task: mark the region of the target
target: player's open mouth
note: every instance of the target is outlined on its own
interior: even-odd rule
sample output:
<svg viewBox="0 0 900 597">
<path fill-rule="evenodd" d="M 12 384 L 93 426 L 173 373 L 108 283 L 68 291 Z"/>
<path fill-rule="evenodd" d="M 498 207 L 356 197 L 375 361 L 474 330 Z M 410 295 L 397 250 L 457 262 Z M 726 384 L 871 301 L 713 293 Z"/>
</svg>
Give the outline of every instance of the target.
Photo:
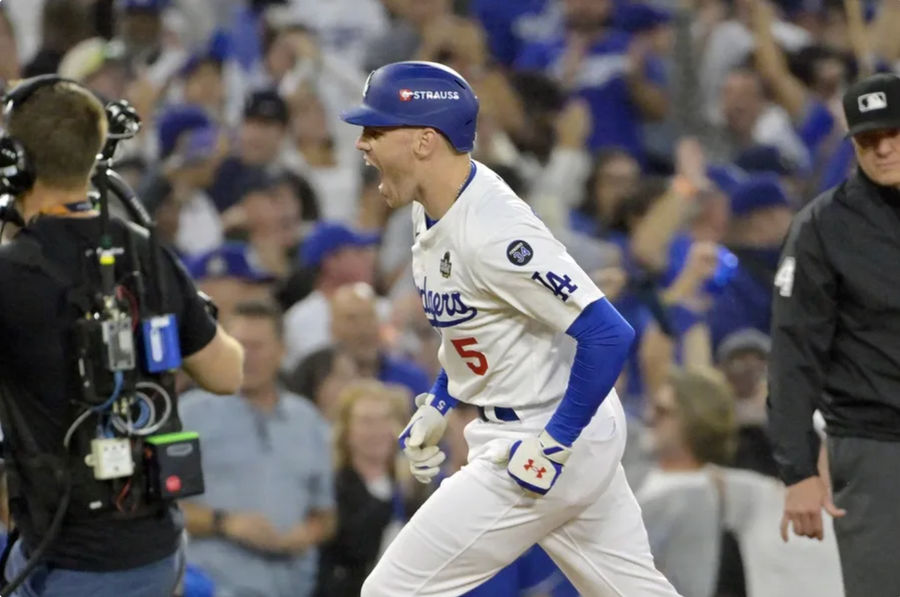
<svg viewBox="0 0 900 597">
<path fill-rule="evenodd" d="M 384 181 L 384 176 L 380 168 L 369 159 L 368 155 L 364 155 L 364 161 L 367 166 L 375 168 L 379 173 L 380 175 L 378 187 L 377 187 L 379 192 L 383 197 L 387 196 L 385 192 Z"/>
</svg>

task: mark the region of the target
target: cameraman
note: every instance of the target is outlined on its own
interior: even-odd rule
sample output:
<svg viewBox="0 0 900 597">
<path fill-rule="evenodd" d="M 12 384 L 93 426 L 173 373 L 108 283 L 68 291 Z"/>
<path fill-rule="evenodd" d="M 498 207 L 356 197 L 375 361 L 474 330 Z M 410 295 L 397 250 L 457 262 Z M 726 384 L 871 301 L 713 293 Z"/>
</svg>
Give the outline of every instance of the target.
<svg viewBox="0 0 900 597">
<path fill-rule="evenodd" d="M 17 489 L 10 487 L 11 514 L 21 535 L 8 557 L 6 579 L 16 577 L 48 532 L 48 522 L 65 488 L 72 495 L 60 531 L 23 585 L 13 594 L 19 597 L 120 597 L 170 597 L 184 561 L 181 553 L 182 517 L 173 501 L 161 501 L 125 512 L 90 502 L 92 473 L 78 475 L 79 457 L 84 465 L 84 453 L 64 449 L 64 438 L 79 410 L 74 407 L 83 391 L 72 330 L 85 313 L 71 297 L 95 295 L 98 276 L 97 256 L 104 227 L 100 214 L 87 199 L 94 162 L 107 136 L 107 119 L 104 108 L 90 92 L 76 84 L 54 79 L 42 84 L 6 110 L 5 131 L 24 148 L 32 179 L 17 190 L 17 206 L 25 225 L 10 242 L 0 247 L 0 397 L 5 459 L 13 465 Z M 145 274 L 152 257 L 146 231 L 114 218 L 107 224 L 113 248 L 122 248 L 115 261 L 116 292 L 127 297 L 128 311 L 136 321 L 140 292 L 134 292 L 133 278 L 143 278 L 147 296 L 157 295 L 161 313 L 175 314 L 182 369 L 207 391 L 233 394 L 241 385 L 243 352 L 239 345 L 216 324 L 187 274 L 168 250 L 159 251 L 158 278 Z M 48 461 L 68 464 L 68 484 L 48 472 Z M 94 416 L 74 434 L 95 438 L 98 417 Z M 25 245 L 38 248 L 34 263 L 19 258 Z M 130 477 L 118 497 L 124 500 L 136 491 Z M 177 424 L 177 406 L 172 395 L 170 416 Z M 135 276 L 135 266 L 145 275 Z"/>
</svg>

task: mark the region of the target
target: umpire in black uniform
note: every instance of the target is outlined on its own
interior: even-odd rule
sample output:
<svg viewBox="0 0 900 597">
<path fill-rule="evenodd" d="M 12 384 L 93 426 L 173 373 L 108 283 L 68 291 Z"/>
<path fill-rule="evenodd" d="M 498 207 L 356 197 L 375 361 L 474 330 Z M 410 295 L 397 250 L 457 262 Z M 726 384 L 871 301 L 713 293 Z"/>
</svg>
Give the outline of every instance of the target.
<svg viewBox="0 0 900 597">
<path fill-rule="evenodd" d="M 775 281 L 770 366 L 769 418 L 776 460 L 787 488 L 782 534 L 786 541 L 788 524 L 798 536 L 823 538 L 822 508 L 833 516 L 847 597 L 897 597 L 900 593 L 900 385 L 900 77 L 881 73 L 854 84 L 844 95 L 843 105 L 859 168 L 845 182 L 819 196 L 796 215 L 785 244 Z M 814 410 L 819 408 L 826 422 L 827 444 L 831 488 L 817 471 L 818 441 L 812 423 Z"/>
</svg>

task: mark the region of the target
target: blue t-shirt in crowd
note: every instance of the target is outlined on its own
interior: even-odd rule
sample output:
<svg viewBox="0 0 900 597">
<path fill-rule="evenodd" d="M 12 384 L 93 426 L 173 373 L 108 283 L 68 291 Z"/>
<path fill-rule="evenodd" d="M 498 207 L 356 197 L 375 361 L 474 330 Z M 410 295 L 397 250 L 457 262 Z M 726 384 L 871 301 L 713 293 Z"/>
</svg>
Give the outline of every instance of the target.
<svg viewBox="0 0 900 597">
<path fill-rule="evenodd" d="M 754 328 L 766 334 L 770 334 L 772 292 L 775 273 L 779 256 L 779 249 L 736 249 L 740 262 L 731 280 L 717 297 L 707 317 L 714 350 L 729 333 L 746 328 Z"/>
<path fill-rule="evenodd" d="M 506 66 L 512 65 L 526 44 L 549 39 L 560 31 L 562 26 L 562 16 L 559 4 L 548 0 L 520 0 L 513 2 L 506 0 L 474 0 L 471 4 L 471 13 L 482 25 L 487 35 L 487 41 L 491 53 L 497 61 Z"/>
<path fill-rule="evenodd" d="M 431 386 L 431 381 L 425 370 L 415 363 L 407 360 L 398 359 L 384 354 L 381 358 L 381 365 L 377 377 L 380 382 L 403 385 L 411 391 L 413 396 L 428 392 Z"/>
<path fill-rule="evenodd" d="M 593 122 L 593 129 L 588 141 L 589 149 L 594 150 L 604 147 L 618 147 L 627 151 L 641 161 L 644 153 L 641 137 L 641 123 L 637 105 L 632 101 L 625 77 L 628 48 L 631 38 L 627 33 L 612 29 L 590 47 L 577 75 L 573 90 L 574 94 L 585 99 L 590 106 Z M 564 34 L 558 34 L 548 41 L 528 44 L 514 64 L 518 70 L 539 70 L 558 80 L 562 76 L 563 60 L 566 50 L 566 40 Z M 662 83 L 664 69 L 652 60 L 647 62 L 647 75 L 651 80 Z"/>
</svg>

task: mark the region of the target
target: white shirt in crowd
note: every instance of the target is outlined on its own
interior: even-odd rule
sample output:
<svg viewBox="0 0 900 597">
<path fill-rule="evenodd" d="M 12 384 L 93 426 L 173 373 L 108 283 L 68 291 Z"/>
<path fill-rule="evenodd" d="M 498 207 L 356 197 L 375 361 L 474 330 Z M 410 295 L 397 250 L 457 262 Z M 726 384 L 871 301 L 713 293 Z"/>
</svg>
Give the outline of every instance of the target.
<svg viewBox="0 0 900 597">
<path fill-rule="evenodd" d="M 708 467 L 702 470 L 687 472 L 665 472 L 655 469 L 650 472 L 636 495 L 641 507 L 656 565 L 685 597 L 709 597 L 714 594 L 719 564 L 720 536 L 723 530 L 733 531 L 738 541 L 743 562 L 748 597 L 795 597 L 800 596 L 843 597 L 842 576 L 832 520 L 825 515 L 825 538 L 822 542 L 794 536 L 786 544 L 782 541 L 779 530 L 784 500 L 784 487 L 778 480 L 750 471 Z M 717 486 L 716 473 L 721 481 L 721 491 Z"/>
<path fill-rule="evenodd" d="M 186 202 L 182 205 L 179 214 L 179 222 L 175 242 L 176 247 L 184 254 L 193 255 L 210 251 L 220 246 L 224 241 L 224 233 L 220 214 L 209 196 L 204 192 L 198 191 Z"/>
</svg>

